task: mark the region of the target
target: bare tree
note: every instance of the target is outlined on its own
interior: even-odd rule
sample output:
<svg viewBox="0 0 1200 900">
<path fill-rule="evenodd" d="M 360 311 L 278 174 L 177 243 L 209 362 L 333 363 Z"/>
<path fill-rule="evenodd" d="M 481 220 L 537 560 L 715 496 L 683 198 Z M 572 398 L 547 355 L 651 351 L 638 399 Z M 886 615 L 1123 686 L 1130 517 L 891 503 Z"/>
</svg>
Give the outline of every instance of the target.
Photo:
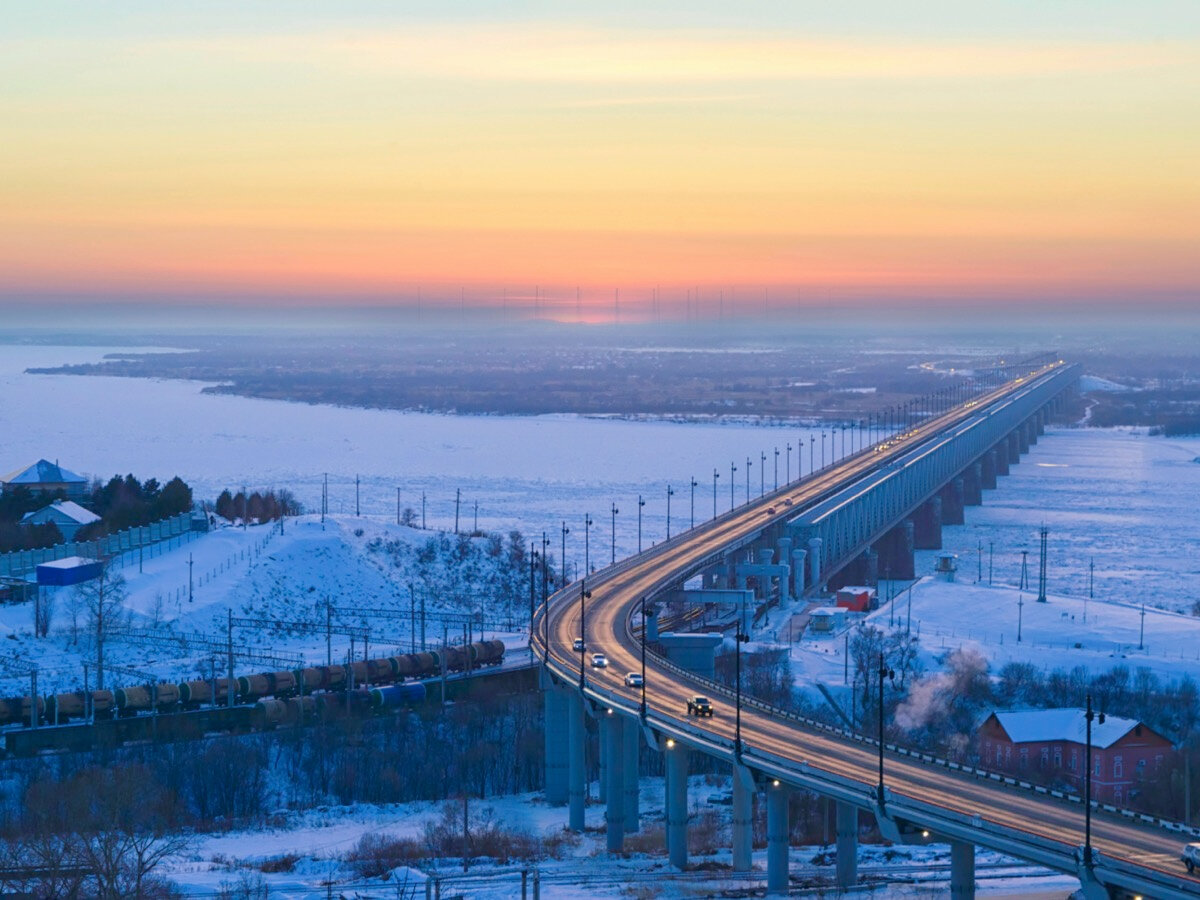
<svg viewBox="0 0 1200 900">
<path fill-rule="evenodd" d="M 48 592 L 43 596 L 39 590 L 39 596 L 34 608 L 34 629 L 35 637 L 43 638 L 48 635 L 53 618 L 55 604 L 53 595 Z"/>
<path fill-rule="evenodd" d="M 125 606 L 128 592 L 124 577 L 112 569 L 106 560 L 102 565 L 100 574 L 95 578 L 79 585 L 76 590 L 82 609 L 87 612 L 89 630 L 94 635 L 97 664 L 97 689 L 104 689 L 104 645 L 109 632 L 125 624 L 128 615 Z"/>
</svg>

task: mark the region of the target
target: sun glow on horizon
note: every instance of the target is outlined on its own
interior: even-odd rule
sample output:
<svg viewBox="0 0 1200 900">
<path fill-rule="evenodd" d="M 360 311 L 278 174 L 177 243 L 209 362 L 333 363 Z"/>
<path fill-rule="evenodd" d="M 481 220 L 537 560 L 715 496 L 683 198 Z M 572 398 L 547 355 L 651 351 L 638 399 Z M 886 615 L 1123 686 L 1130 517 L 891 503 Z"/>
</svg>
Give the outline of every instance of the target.
<svg viewBox="0 0 1200 900">
<path fill-rule="evenodd" d="M 330 21 L 302 3 L 287 27 L 262 18 L 257 3 L 226 8 L 232 21 L 222 26 L 179 5 L 122 28 L 51 3 L 42 14 L 26 13 L 0 42 L 5 139 L 0 150 L 0 298 L 119 297 L 407 302 L 417 285 L 447 294 L 464 285 L 476 302 L 495 301 L 493 286 L 559 285 L 568 316 L 574 284 L 597 296 L 624 288 L 632 308 L 663 284 L 674 298 L 729 290 L 795 304 L 853 298 L 961 298 L 964 303 L 1021 297 L 1100 299 L 1138 294 L 1193 303 L 1200 280 L 1200 184 L 1193 175 L 1200 146 L 1200 27 L 1176 27 L 1169 38 L 1145 29 L 1041 32 L 1035 15 L 1016 34 L 869 32 L 853 22 L 751 21 L 707 27 L 686 19 L 620 24 L 514 13 L 509 21 L 465 15 L 451 21 L 372 6 L 370 21 Z"/>
</svg>

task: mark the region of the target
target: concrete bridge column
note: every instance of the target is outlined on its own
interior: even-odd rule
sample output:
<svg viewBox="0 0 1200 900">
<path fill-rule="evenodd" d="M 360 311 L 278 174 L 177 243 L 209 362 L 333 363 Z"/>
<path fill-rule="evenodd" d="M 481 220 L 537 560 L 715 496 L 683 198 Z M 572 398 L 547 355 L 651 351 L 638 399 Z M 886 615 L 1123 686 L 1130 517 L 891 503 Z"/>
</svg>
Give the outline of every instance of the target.
<svg viewBox="0 0 1200 900">
<path fill-rule="evenodd" d="M 1036 414 L 1035 419 L 1036 429 L 1039 436 L 1044 434 L 1048 416 L 1048 409 L 1042 408 Z"/>
<path fill-rule="evenodd" d="M 810 575 L 810 584 L 816 592 L 821 589 L 822 578 L 821 567 L 821 548 L 823 542 L 821 538 L 815 537 L 809 540 L 808 544 Z"/>
<path fill-rule="evenodd" d="M 791 566 L 792 540 L 786 537 L 777 539 L 778 555 L 778 564 L 784 566 Z M 794 596 L 792 590 L 792 570 L 789 570 L 788 575 L 780 579 L 780 607 L 786 606 Z"/>
<path fill-rule="evenodd" d="M 639 805 L 639 754 L 641 731 L 639 722 L 632 719 L 624 722 L 622 763 L 624 795 L 624 828 L 626 833 L 636 833 L 639 829 L 640 810 Z"/>
<path fill-rule="evenodd" d="M 733 589 L 738 589 L 737 563 L 735 554 L 729 553 L 725 558 L 727 581 L 726 587 Z"/>
<path fill-rule="evenodd" d="M 982 458 L 982 487 L 985 489 L 996 489 L 997 485 L 997 454 L 994 449 L 986 452 Z"/>
<path fill-rule="evenodd" d="M 609 759 L 608 746 L 602 730 L 597 743 L 598 757 L 598 770 L 597 798 L 600 803 L 606 803 L 608 799 L 608 781 Z"/>
<path fill-rule="evenodd" d="M 1020 460 L 1020 453 L 1028 449 L 1027 445 L 1022 449 L 1019 429 L 1009 435 L 1008 440 L 1009 461 L 1010 465 L 1018 464 Z"/>
<path fill-rule="evenodd" d="M 864 584 L 868 586 L 877 586 L 878 582 L 878 554 L 872 547 L 868 547 L 863 554 L 863 558 Z"/>
<path fill-rule="evenodd" d="M 791 553 L 792 563 L 791 570 L 792 596 L 798 600 L 803 596 L 806 586 L 805 579 L 807 550 L 797 549 Z"/>
<path fill-rule="evenodd" d="M 962 477 L 956 477 L 943 487 L 940 493 L 942 501 L 942 525 L 961 525 L 965 523 L 964 506 L 964 485 Z"/>
<path fill-rule="evenodd" d="M 790 793 L 787 787 L 775 781 L 766 789 L 767 799 L 767 895 L 787 894 L 789 878 L 789 847 L 790 827 L 788 802 Z"/>
<path fill-rule="evenodd" d="M 877 545 L 880 551 L 880 561 L 892 580 L 906 580 L 915 578 L 914 540 L 914 524 L 912 519 L 906 519 L 889 531 Z"/>
<path fill-rule="evenodd" d="M 913 517 L 914 527 L 914 545 L 915 549 L 932 550 L 941 549 L 943 545 L 942 536 L 942 500 L 940 496 L 935 496 L 917 509 Z"/>
<path fill-rule="evenodd" d="M 836 880 L 838 888 L 845 889 L 853 887 L 857 880 L 858 812 L 857 808 L 849 803 L 836 802 L 836 833 L 837 841 L 836 864 Z"/>
<path fill-rule="evenodd" d="M 550 806 L 563 806 L 567 801 L 568 771 L 568 695 L 561 689 L 549 685 L 543 692 L 545 721 L 545 799 Z"/>
<path fill-rule="evenodd" d="M 1024 454 L 1028 452 L 1029 448 L 1029 430 L 1026 423 L 1022 423 L 1016 430 L 1018 450 L 1020 454 Z"/>
<path fill-rule="evenodd" d="M 964 495 L 964 505 L 977 506 L 982 505 L 982 465 L 978 461 L 967 466 L 963 473 Z"/>
<path fill-rule="evenodd" d="M 975 894 L 975 848 L 973 844 L 956 841 L 951 841 L 950 847 L 951 853 L 951 874 L 950 895 L 953 900 L 974 900 Z"/>
<path fill-rule="evenodd" d="M 584 832 L 586 791 L 585 756 L 586 724 L 581 693 L 571 691 L 567 694 L 568 702 L 568 779 L 569 829 L 579 833 Z"/>
<path fill-rule="evenodd" d="M 1026 421 L 1024 427 L 1025 427 L 1028 444 L 1031 446 L 1036 445 L 1039 432 L 1037 427 L 1036 414 Z"/>
<path fill-rule="evenodd" d="M 618 852 L 622 850 L 625 831 L 624 812 L 625 807 L 623 754 L 624 748 L 624 718 L 611 712 L 600 717 L 600 739 L 607 751 L 607 779 L 602 774 L 602 781 L 607 780 L 606 790 L 606 825 L 607 849 L 611 852 Z"/>
<path fill-rule="evenodd" d="M 686 869 L 688 856 L 687 839 L 687 824 L 688 810 L 687 793 L 688 771 L 688 751 L 684 744 L 668 739 L 665 752 L 666 774 L 666 823 L 668 855 L 670 864 L 680 870 Z"/>
<path fill-rule="evenodd" d="M 996 445 L 992 451 L 995 455 L 995 466 L 996 474 L 1005 476 L 1009 474 L 1009 452 L 1007 438 Z"/>
<path fill-rule="evenodd" d="M 738 771 L 739 765 L 735 762 L 733 778 L 732 827 L 732 869 L 738 873 L 752 870 L 752 790 Z"/>
</svg>

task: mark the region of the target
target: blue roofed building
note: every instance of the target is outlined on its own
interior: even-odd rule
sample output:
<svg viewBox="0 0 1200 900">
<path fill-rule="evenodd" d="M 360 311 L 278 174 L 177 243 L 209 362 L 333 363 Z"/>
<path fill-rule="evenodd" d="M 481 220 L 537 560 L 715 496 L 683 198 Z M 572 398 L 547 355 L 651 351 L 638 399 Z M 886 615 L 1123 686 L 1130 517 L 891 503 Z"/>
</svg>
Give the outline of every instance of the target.
<svg viewBox="0 0 1200 900">
<path fill-rule="evenodd" d="M 69 500 L 76 501 L 83 499 L 88 485 L 88 479 L 47 460 L 41 459 L 28 467 L 0 476 L 0 491 L 7 492 L 17 488 L 25 488 L 36 494 L 54 495 L 60 492 Z"/>
</svg>

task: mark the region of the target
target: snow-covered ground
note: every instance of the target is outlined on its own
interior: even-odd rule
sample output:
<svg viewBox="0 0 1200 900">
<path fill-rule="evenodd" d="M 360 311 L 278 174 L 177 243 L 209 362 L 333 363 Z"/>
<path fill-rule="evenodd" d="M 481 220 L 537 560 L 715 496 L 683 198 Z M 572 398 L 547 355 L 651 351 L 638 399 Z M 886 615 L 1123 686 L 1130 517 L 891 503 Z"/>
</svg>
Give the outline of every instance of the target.
<svg viewBox="0 0 1200 900">
<path fill-rule="evenodd" d="M 420 568 L 415 555 L 435 534 L 370 519 L 338 516 L 321 523 L 318 516 L 308 515 L 283 526 L 223 527 L 180 544 L 160 545 L 142 559 L 135 553 L 125 553 L 119 573 L 125 578 L 131 627 L 205 636 L 223 646 L 228 609 L 237 617 L 263 620 L 260 628 L 239 627 L 235 634 L 236 653 L 255 652 L 255 660 L 237 663 L 238 674 L 293 665 L 292 660 L 314 665 L 344 658 L 351 642 L 348 635 L 335 633 L 329 650 L 324 633 L 302 633 L 287 623 L 325 623 L 325 602 L 335 607 L 334 626 L 369 627 L 374 655 L 419 649 L 419 600 L 425 599 L 427 641 L 431 645 L 443 642 L 443 614 L 482 611 L 487 631 L 472 636 L 504 639 L 514 655 L 526 653 L 523 628 L 528 609 L 497 606 L 493 593 L 463 604 L 448 588 L 495 585 L 503 570 L 487 552 L 487 539 L 473 539 L 475 569 L 452 578 L 443 571 L 452 565 L 450 557 L 435 557 Z M 76 612 L 78 629 L 72 627 L 72 588 L 63 588 L 55 598 L 51 634 L 46 640 L 33 638 L 32 603 L 0 608 L 0 697 L 28 689 L 28 670 L 37 665 L 41 693 L 75 689 L 83 684 L 83 663 L 95 657 L 88 645 L 86 612 Z M 224 656 L 196 646 L 130 644 L 113 637 L 106 651 L 108 661 L 173 680 L 208 676 L 214 665 L 221 671 Z M 350 610 L 365 607 L 395 611 L 391 617 L 355 615 Z M 109 674 L 109 685 L 138 681 L 138 676 Z M 450 640 L 462 638 L 456 619 L 448 631 Z M 432 591 L 422 587 L 421 573 L 433 576 Z M 189 562 L 192 582 L 189 601 Z"/>
<path fill-rule="evenodd" d="M 440 819 L 442 805 L 427 803 L 323 808 L 280 815 L 270 828 L 198 836 L 183 854 L 164 865 L 161 873 L 179 886 L 186 896 L 212 896 L 220 887 L 292 853 L 299 857 L 288 871 L 261 875 L 272 896 L 317 900 L 326 896 L 326 882 L 344 896 L 397 896 L 397 885 L 406 885 L 412 896 L 423 897 L 425 878 L 440 879 L 442 895 L 461 893 L 475 900 L 518 896 L 521 868 L 538 869 L 543 898 L 630 897 L 703 897 L 765 884 L 765 849 L 754 852 L 755 874 L 749 878 L 730 873 L 731 788 L 726 777 L 693 776 L 689 784 L 689 804 L 693 821 L 711 816 L 716 828 L 713 852 L 691 853 L 690 862 L 698 870 L 681 875 L 668 868 L 661 845 L 613 858 L 605 849 L 603 806 L 595 803 L 586 808 L 586 832 L 578 837 L 565 832 L 567 809 L 548 807 L 538 793 L 469 801 L 472 820 L 481 813 L 558 849 L 554 857 L 531 863 L 498 864 L 476 860 L 464 875 L 460 860 L 443 860 L 435 867 L 394 869 L 386 879 L 366 879 L 344 859 L 365 835 L 421 839 L 426 825 Z M 900 847 L 860 844 L 858 860 L 860 879 L 879 882 L 877 896 L 924 897 L 944 895 L 948 889 L 949 853 L 948 846 Z M 992 852 L 977 853 L 977 877 L 980 895 L 1066 897 L 1079 886 L 1076 879 L 1017 863 Z M 792 876 L 813 885 L 833 884 L 835 856 L 831 846 L 792 846 L 789 860 Z M 640 785 L 641 831 L 662 833 L 664 784 L 661 778 L 642 778 Z"/>
<path fill-rule="evenodd" d="M 1083 666 L 1096 675 L 1119 665 L 1148 668 L 1167 681 L 1200 671 L 1200 618 L 1146 607 L 1143 627 L 1141 606 L 1050 594 L 1046 603 L 1036 602 L 1036 592 L 1019 592 L 1017 588 L 944 582 L 927 575 L 888 603 L 885 589 L 882 606 L 864 619 L 885 632 L 909 628 L 920 637 L 920 659 L 926 671 L 936 670 L 946 651 L 968 646 L 986 657 L 994 673 L 1008 662 L 1027 662 L 1045 670 Z M 821 682 L 834 689 L 841 688 L 845 674 L 844 628 L 833 634 L 807 633 L 792 645 L 793 672 L 800 687 Z M 850 615 L 846 628 L 854 628 L 865 617 Z"/>
</svg>

